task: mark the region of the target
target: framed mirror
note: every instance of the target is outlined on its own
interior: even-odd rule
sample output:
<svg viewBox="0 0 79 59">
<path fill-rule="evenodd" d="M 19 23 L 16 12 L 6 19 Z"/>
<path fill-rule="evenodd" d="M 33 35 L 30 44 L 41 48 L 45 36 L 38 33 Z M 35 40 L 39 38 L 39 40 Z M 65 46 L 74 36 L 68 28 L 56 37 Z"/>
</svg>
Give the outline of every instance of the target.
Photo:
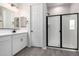
<svg viewBox="0 0 79 59">
<path fill-rule="evenodd" d="M 15 17 L 14 20 L 13 25 L 14 23 L 14 27 L 15 29 L 26 28 L 27 26 L 27 24 L 28 22 L 26 17 Z"/>
</svg>

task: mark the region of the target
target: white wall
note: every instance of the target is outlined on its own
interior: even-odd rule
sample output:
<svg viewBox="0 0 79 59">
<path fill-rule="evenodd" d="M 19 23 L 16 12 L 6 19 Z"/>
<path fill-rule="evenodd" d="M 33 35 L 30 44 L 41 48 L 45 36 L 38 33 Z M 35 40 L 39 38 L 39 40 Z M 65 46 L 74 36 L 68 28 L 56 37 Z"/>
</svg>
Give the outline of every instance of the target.
<svg viewBox="0 0 79 59">
<path fill-rule="evenodd" d="M 71 6 L 70 12 L 73 13 L 79 13 L 79 3 L 73 3 Z"/>
<path fill-rule="evenodd" d="M 53 7 L 48 8 L 48 13 L 51 15 L 63 14 L 70 13 L 78 13 L 79 11 L 79 3 L 71 3 L 73 4 L 65 5 L 61 5 Z"/>
<path fill-rule="evenodd" d="M 30 12 L 29 14 L 30 10 L 30 4 L 26 3 L 20 3 L 18 7 L 19 9 L 19 13 L 18 11 L 19 15 L 19 16 L 23 16 L 28 17 L 30 16 Z"/>
<path fill-rule="evenodd" d="M 47 6 L 44 2 L 43 7 L 43 48 L 46 48 L 46 22 L 47 10 Z"/>
</svg>

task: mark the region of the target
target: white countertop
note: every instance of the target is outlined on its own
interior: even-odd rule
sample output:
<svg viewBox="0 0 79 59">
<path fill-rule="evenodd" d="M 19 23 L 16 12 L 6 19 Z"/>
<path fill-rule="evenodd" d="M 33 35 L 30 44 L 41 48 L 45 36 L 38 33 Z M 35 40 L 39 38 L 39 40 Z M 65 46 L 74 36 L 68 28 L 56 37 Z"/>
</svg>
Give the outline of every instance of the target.
<svg viewBox="0 0 79 59">
<path fill-rule="evenodd" d="M 16 32 L 14 33 L 12 33 L 12 30 L 0 30 L 0 36 L 11 35 L 23 33 L 27 33 L 29 31 L 27 30 L 16 30 Z"/>
</svg>

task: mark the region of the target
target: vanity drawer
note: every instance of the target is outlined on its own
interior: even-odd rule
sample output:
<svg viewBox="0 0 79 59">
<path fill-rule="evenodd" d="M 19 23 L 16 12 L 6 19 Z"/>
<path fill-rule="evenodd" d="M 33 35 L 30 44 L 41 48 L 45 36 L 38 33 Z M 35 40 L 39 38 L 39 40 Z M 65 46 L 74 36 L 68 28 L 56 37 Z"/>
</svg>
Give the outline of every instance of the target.
<svg viewBox="0 0 79 59">
<path fill-rule="evenodd" d="M 12 37 L 10 36 L 1 36 L 0 38 L 0 42 L 8 40 Z"/>
</svg>

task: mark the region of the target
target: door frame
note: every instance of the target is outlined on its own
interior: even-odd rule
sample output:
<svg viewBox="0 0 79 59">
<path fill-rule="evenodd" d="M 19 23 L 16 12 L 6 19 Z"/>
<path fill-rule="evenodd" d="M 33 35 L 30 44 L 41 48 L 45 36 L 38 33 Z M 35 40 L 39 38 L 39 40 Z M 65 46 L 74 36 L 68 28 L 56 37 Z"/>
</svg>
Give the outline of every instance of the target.
<svg viewBox="0 0 79 59">
<path fill-rule="evenodd" d="M 62 16 L 65 15 L 72 15 L 77 14 L 77 26 L 78 24 L 78 18 L 79 20 L 78 15 L 79 13 L 67 13 L 69 14 L 64 14 L 52 15 L 46 16 L 46 46 L 49 47 L 62 48 L 67 49 L 78 50 L 78 25 L 77 28 L 77 49 L 71 48 L 62 47 Z M 48 17 L 53 17 L 54 16 L 60 16 L 60 47 L 52 46 L 48 46 Z"/>
<path fill-rule="evenodd" d="M 48 46 L 48 47 L 57 47 L 57 48 L 60 48 L 61 47 L 61 43 L 60 43 L 60 47 L 57 47 L 57 46 L 48 46 L 48 17 L 60 16 L 60 30 L 59 31 L 61 32 L 61 16 L 60 15 L 51 15 L 51 16 L 46 16 L 46 46 Z M 61 42 L 61 35 L 60 35 L 60 42 Z M 61 34 L 61 33 L 60 33 Z"/>
</svg>

